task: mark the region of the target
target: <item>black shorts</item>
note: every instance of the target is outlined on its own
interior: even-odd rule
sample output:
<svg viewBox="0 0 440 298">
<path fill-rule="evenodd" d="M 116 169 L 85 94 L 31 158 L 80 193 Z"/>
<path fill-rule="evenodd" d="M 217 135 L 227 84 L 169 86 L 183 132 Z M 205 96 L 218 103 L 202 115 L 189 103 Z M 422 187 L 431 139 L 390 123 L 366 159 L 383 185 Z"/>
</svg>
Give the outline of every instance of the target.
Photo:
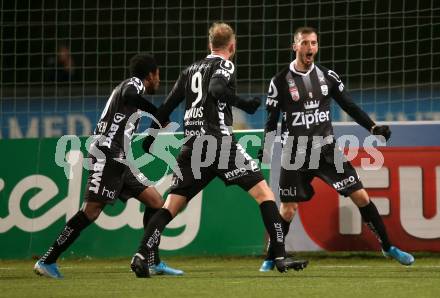
<svg viewBox="0 0 440 298">
<path fill-rule="evenodd" d="M 194 151 L 191 147 L 183 146 L 180 153 L 177 158 L 177 167 L 178 171 L 174 171 L 172 183 L 170 190 L 170 194 L 175 194 L 183 196 L 189 201 L 192 198 L 204 188 L 216 177 L 222 179 L 226 186 L 233 185 L 239 185 L 243 190 L 248 191 L 257 184 L 265 179 L 264 178 L 257 164 L 243 149 L 239 144 L 233 141 L 229 150 L 225 151 L 218 149 L 211 154 L 215 154 L 215 161 L 211 164 L 207 166 L 197 166 L 192 167 L 191 163 L 192 155 Z M 207 155 L 204 151 L 200 160 L 204 161 Z M 235 163 L 237 159 L 243 162 L 239 164 Z M 178 172 L 180 172 L 181 176 L 179 179 Z"/>
<path fill-rule="evenodd" d="M 139 170 L 134 167 L 129 167 L 124 160 L 116 160 L 112 157 L 107 157 L 104 159 L 99 159 L 89 154 L 90 161 L 89 166 L 90 168 L 84 197 L 86 201 L 98 201 L 113 204 L 118 198 L 125 203 L 131 197 L 137 198 L 141 192 L 145 190 L 148 186 L 146 184 L 147 179 Z"/>
<path fill-rule="evenodd" d="M 348 196 L 355 191 L 363 188 L 363 186 L 356 171 L 349 161 L 339 161 L 343 171 L 338 171 L 334 161 L 334 150 L 330 150 L 320 157 L 319 167 L 316 169 L 301 168 L 297 170 L 287 170 L 282 167 L 281 166 L 279 184 L 279 196 L 281 202 L 301 202 L 310 200 L 314 194 L 314 190 L 311 184 L 312 180 L 316 177 L 318 177 L 331 186 L 341 195 Z"/>
</svg>

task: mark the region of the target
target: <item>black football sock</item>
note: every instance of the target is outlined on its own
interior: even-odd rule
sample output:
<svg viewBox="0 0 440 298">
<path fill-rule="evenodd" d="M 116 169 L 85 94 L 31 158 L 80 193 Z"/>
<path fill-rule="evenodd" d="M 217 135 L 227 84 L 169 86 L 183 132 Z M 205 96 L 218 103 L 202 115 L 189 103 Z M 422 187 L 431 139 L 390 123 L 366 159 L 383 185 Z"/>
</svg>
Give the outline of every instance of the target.
<svg viewBox="0 0 440 298">
<path fill-rule="evenodd" d="M 156 263 L 154 257 L 154 250 L 158 248 L 160 241 L 161 234 L 165 227 L 173 218 L 171 214 L 167 209 L 161 208 L 156 212 L 150 220 L 146 228 L 138 250 L 138 253 L 142 254 L 148 261 L 149 265 L 152 265 Z"/>
<path fill-rule="evenodd" d="M 284 235 L 284 239 L 288 233 L 290 229 L 290 227 L 291 221 L 287 221 L 285 220 L 281 217 L 282 226 Z"/>
<path fill-rule="evenodd" d="M 269 200 L 261 203 L 260 206 L 260 210 L 262 215 L 263 221 L 270 238 L 270 244 L 272 252 L 274 259 L 279 258 L 285 257 L 284 235 L 283 230 L 282 224 L 282 220 L 276 205 L 274 201 Z"/>
<path fill-rule="evenodd" d="M 284 241 L 285 239 L 287 234 L 288 234 L 290 227 L 291 222 L 284 220 L 281 215 L 281 220 L 284 237 Z M 271 245 L 269 244 L 271 243 L 269 239 L 268 244 L 267 255 L 266 259 L 271 260 L 272 260 L 276 257 L 274 257 L 274 253 Z"/>
<path fill-rule="evenodd" d="M 159 209 L 157 209 L 149 207 L 146 206 L 143 217 L 143 220 L 144 234 L 145 232 L 149 222 L 153 216 Z M 157 266 L 160 263 L 159 248 L 157 247 L 156 246 L 153 252 L 154 254 L 154 261 Z"/>
<path fill-rule="evenodd" d="M 58 258 L 78 237 L 83 229 L 85 229 L 91 222 L 87 217 L 83 211 L 78 211 L 66 224 L 63 230 L 52 245 L 40 260 L 44 263 L 49 264 L 56 262 Z"/>
<path fill-rule="evenodd" d="M 363 207 L 359 207 L 360 212 L 364 221 L 371 231 L 375 234 L 379 241 L 384 251 L 388 251 L 391 245 L 389 241 L 385 226 L 381 217 L 374 203 L 371 200 L 370 203 Z"/>
</svg>

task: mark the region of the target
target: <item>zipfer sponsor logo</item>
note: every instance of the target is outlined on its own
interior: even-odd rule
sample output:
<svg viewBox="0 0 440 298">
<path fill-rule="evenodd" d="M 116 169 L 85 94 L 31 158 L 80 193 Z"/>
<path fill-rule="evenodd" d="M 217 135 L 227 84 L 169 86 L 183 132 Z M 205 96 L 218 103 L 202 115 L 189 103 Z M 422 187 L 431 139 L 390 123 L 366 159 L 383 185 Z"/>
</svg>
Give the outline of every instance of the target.
<svg viewBox="0 0 440 298">
<path fill-rule="evenodd" d="M 318 100 L 312 100 L 304 103 L 304 108 L 307 109 L 317 109 L 319 107 L 320 103 Z"/>
<path fill-rule="evenodd" d="M 326 111 L 326 112 L 316 109 L 314 113 L 306 114 L 303 112 L 293 112 L 292 115 L 294 118 L 293 123 L 292 121 L 292 126 L 306 126 L 307 129 L 309 129 L 311 125 L 330 121 L 330 117 L 329 115 L 330 111 Z"/>
</svg>

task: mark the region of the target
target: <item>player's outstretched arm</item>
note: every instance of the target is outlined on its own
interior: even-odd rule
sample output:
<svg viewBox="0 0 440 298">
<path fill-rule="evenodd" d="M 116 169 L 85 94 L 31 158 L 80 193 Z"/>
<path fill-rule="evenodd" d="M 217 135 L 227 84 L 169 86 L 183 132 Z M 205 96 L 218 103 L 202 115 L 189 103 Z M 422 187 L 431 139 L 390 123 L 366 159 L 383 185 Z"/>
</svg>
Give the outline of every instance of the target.
<svg viewBox="0 0 440 298">
<path fill-rule="evenodd" d="M 375 124 L 373 120 L 369 117 L 367 113 L 362 110 L 359 106 L 355 104 L 348 93 L 349 92 L 345 92 L 342 97 L 335 97 L 335 99 L 344 111 L 348 114 L 359 124 L 368 130 L 371 134 L 376 135 L 380 135 L 384 137 L 387 142 L 391 136 L 391 132 L 388 125 L 380 126 Z"/>
<path fill-rule="evenodd" d="M 254 114 L 258 109 L 261 104 L 261 98 L 256 96 L 248 100 L 243 99 L 237 96 L 236 98 L 235 105 L 238 108 L 244 111 L 249 114 Z"/>
<path fill-rule="evenodd" d="M 254 114 L 258 108 L 261 104 L 261 100 L 258 96 L 248 100 L 242 98 L 236 95 L 234 91 L 230 89 L 228 85 L 226 80 L 221 77 L 212 77 L 209 84 L 208 91 L 212 97 L 221 100 L 230 104 L 250 114 Z"/>
<path fill-rule="evenodd" d="M 362 126 L 366 129 L 371 133 L 375 135 L 380 135 L 384 137 L 387 142 L 390 137 L 391 133 L 388 125 L 380 126 L 375 124 L 373 120 L 369 117 L 367 113 L 362 110 L 359 106 L 354 103 L 351 97 L 348 92 L 344 92 L 339 96 L 334 97 L 343 110 L 355 120 L 358 124 Z"/>
<path fill-rule="evenodd" d="M 162 105 L 158 108 L 156 114 L 155 112 L 156 121 L 153 120 L 150 127 L 153 130 L 157 131 L 161 128 L 165 127 L 169 121 L 169 117 L 174 110 L 184 99 L 185 92 L 184 85 L 184 73 L 182 72 L 175 84 L 173 88 L 167 97 Z M 142 146 L 144 151 L 148 153 L 157 135 L 149 135 L 145 137 Z"/>
<path fill-rule="evenodd" d="M 333 97 L 342 109 L 350 116 L 360 125 L 371 133 L 375 135 L 382 135 L 387 142 L 390 137 L 391 132 L 388 126 L 380 126 L 376 125 L 366 112 L 361 109 L 353 100 L 350 94 L 346 89 L 344 85 L 338 75 L 330 69 L 327 73 L 327 77 L 332 83 L 332 93 Z"/>
</svg>

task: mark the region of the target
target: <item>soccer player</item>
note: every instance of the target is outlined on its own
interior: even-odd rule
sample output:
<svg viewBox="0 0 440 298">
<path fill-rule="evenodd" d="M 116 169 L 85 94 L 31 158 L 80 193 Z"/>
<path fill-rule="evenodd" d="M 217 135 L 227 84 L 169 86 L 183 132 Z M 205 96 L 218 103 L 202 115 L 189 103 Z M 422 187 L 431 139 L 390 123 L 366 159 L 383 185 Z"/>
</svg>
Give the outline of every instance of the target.
<svg viewBox="0 0 440 298">
<path fill-rule="evenodd" d="M 130 68 L 131 78 L 125 80 L 118 85 L 113 91 L 105 106 L 94 132 L 94 139 L 90 147 L 89 154 L 90 165 L 88 180 L 85 192 L 85 202 L 80 210 L 67 222 L 62 231 L 48 250 L 36 263 L 34 267 L 35 273 L 57 279 L 63 278 L 56 263 L 58 258 L 77 238 L 84 229 L 97 219 L 101 212 L 107 204 L 114 204 L 117 198 L 124 202 L 133 196 L 146 205 L 143 217 L 144 228 L 155 212 L 163 206 L 163 199 L 154 187 L 149 187 L 144 184 L 146 177 L 139 171 L 133 173 L 126 161 L 126 153 L 124 149 L 124 144 L 130 144 L 130 140 L 138 125 L 139 117 L 129 118 L 133 114 L 141 110 L 155 115 L 157 108 L 141 95 L 145 93 L 153 95 L 158 88 L 160 80 L 158 67 L 153 57 L 149 55 L 135 55 L 130 61 Z M 157 250 L 155 250 L 156 262 L 151 268 L 153 272 L 159 274 L 182 275 L 183 271 L 168 267 L 165 263 L 160 261 Z"/>
<path fill-rule="evenodd" d="M 342 154 L 336 147 L 333 137 L 333 129 L 331 121 L 330 108 L 331 98 L 360 125 L 375 135 L 382 135 L 387 141 L 391 134 L 389 127 L 377 125 L 371 120 L 369 116 L 356 105 L 347 91 L 339 76 L 333 71 L 314 63 L 314 58 L 318 51 L 318 38 L 315 29 L 308 27 L 302 27 L 297 29 L 294 35 L 293 49 L 296 53 L 296 58 L 290 65 L 274 76 L 271 80 L 266 104 L 267 114 L 267 121 L 265 125 L 265 135 L 275 135 L 280 114 L 282 114 L 282 140 L 283 146 L 282 163 L 287 162 L 294 166 L 295 158 L 302 157 L 304 162 L 299 169 L 286 169 L 282 166 L 280 171 L 279 190 L 281 203 L 280 210 L 284 236 L 288 233 L 290 224 L 297 209 L 297 203 L 307 201 L 313 197 L 314 193 L 311 183 L 314 177 L 318 177 L 333 187 L 341 194 L 349 197 L 358 207 L 364 221 L 378 238 L 385 256 L 394 258 L 403 265 L 411 265 L 414 261 L 413 256 L 398 249 L 390 243 L 383 221 L 376 207 L 369 197 L 350 162 L 342 160 Z M 267 256 L 259 270 L 264 272 L 274 269 L 274 258 L 272 244 L 270 241 Z M 265 159 L 269 150 L 260 149 L 259 154 L 260 161 L 264 151 Z M 291 155 L 286 154 L 288 145 L 292 147 Z M 303 143 L 298 139 L 302 137 L 307 139 Z M 350 183 L 336 183 L 341 181 L 350 181 Z M 338 171 L 338 164 L 344 170 Z"/>
<path fill-rule="evenodd" d="M 238 185 L 252 196 L 259 204 L 264 223 L 272 241 L 274 254 L 275 265 L 280 272 L 285 272 L 290 269 L 300 270 L 306 267 L 308 261 L 300 260 L 294 260 L 285 257 L 284 240 L 281 227 L 281 220 L 275 201 L 274 196 L 264 179 L 256 163 L 236 141 L 231 130 L 232 122 L 231 106 L 236 106 L 253 114 L 262 101 L 258 97 L 247 101 L 235 95 L 235 79 L 236 73 L 234 64 L 230 61 L 235 53 L 236 41 L 233 29 L 226 23 L 219 22 L 213 24 L 209 30 L 209 46 L 211 54 L 199 61 L 194 62 L 181 73 L 174 87 L 157 113 L 159 122 L 162 123 L 181 102 L 186 98 L 185 105 L 184 132 L 188 139 L 182 147 L 177 160 L 177 166 L 181 174 L 181 179 L 174 171 L 173 182 L 164 207 L 155 214 L 148 225 L 138 251 L 133 258 L 131 266 L 137 277 L 148 277 L 149 268 L 152 257 L 151 251 L 159 245 L 160 236 L 165 227 L 189 201 L 213 179 L 218 176 L 227 185 Z M 211 164 L 200 167 L 200 163 L 193 162 L 198 156 L 205 161 L 209 158 L 215 159 Z M 148 151 L 151 144 L 151 139 L 146 138 L 144 142 L 144 150 Z M 216 140 L 214 147 L 204 145 L 204 140 Z M 235 161 L 243 160 L 243 164 L 238 166 Z"/>
</svg>

